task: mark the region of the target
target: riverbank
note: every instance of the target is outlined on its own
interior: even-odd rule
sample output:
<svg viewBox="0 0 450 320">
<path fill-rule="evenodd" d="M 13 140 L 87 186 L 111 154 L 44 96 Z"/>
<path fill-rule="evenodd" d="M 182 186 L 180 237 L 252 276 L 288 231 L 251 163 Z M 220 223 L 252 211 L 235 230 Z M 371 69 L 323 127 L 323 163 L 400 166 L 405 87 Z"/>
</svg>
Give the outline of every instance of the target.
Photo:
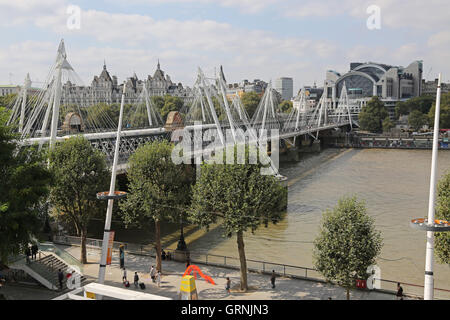
<svg viewBox="0 0 450 320">
<path fill-rule="evenodd" d="M 212 285 L 197 276 L 196 284 L 197 292 L 200 300 L 330 300 L 346 300 L 346 290 L 338 286 L 318 281 L 311 281 L 285 277 L 279 275 L 276 280 L 276 287 L 272 288 L 270 281 L 270 274 L 265 274 L 249 272 L 248 277 L 249 290 L 245 293 L 239 291 L 238 285 L 240 280 L 239 270 L 197 263 L 203 273 L 212 277 L 216 285 Z M 147 255 L 140 255 L 128 253 L 125 260 L 125 265 L 130 282 L 135 272 L 139 275 L 140 281 L 146 284 L 146 290 L 136 288 L 132 285 L 128 290 L 136 290 L 141 292 L 150 293 L 175 299 L 179 299 L 179 290 L 182 276 L 185 270 L 184 263 L 173 261 L 163 261 L 163 269 L 160 287 L 153 283 L 149 276 L 149 270 L 151 266 L 156 264 L 154 257 Z M 105 284 L 123 288 L 122 279 L 123 273 L 119 266 L 118 254 L 113 254 L 112 264 L 106 269 Z M 351 290 L 351 300 L 395 300 L 395 294 L 388 292 L 361 290 Z M 88 248 L 88 256 L 89 264 L 84 265 L 83 274 L 91 281 L 96 281 L 98 274 L 98 263 L 100 259 L 100 250 Z M 58 246 L 63 250 L 72 255 L 78 254 L 79 247 L 74 246 Z M 225 289 L 226 277 L 231 278 L 231 292 L 227 293 Z M 37 295 L 34 299 L 40 299 Z"/>
</svg>

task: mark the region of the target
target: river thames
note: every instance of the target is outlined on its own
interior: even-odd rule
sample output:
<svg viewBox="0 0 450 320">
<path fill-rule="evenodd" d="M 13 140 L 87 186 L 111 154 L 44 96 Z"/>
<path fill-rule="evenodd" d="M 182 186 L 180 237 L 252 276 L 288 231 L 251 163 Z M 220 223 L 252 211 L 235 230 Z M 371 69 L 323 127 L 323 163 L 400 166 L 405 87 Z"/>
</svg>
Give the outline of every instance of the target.
<svg viewBox="0 0 450 320">
<path fill-rule="evenodd" d="M 333 149 L 326 149 L 320 153 L 304 155 L 301 161 L 294 163 L 282 163 L 280 172 L 288 178 L 289 197 L 287 214 L 281 222 L 266 228 L 262 227 L 253 234 L 249 232 L 245 234 L 245 247 L 247 258 L 307 267 L 313 267 L 312 254 L 314 240 L 318 234 L 323 210 L 334 208 L 341 196 L 353 194 L 366 202 L 368 214 L 375 219 L 376 228 L 382 233 L 384 245 L 377 263 L 381 270 L 381 278 L 414 284 L 423 285 L 426 237 L 425 233 L 412 229 L 409 224 L 412 218 L 427 216 L 431 159 L 431 150 Z M 215 229 L 188 244 L 190 251 L 238 257 L 235 237 L 223 239 L 220 230 Z M 450 267 L 435 262 L 435 287 L 439 288 L 450 289 Z M 440 150 L 438 160 L 438 174 L 440 178 L 450 168 L 450 152 Z M 449 298 L 450 294 L 440 292 L 435 295 Z M 415 292 L 422 292 L 419 287 Z"/>
</svg>

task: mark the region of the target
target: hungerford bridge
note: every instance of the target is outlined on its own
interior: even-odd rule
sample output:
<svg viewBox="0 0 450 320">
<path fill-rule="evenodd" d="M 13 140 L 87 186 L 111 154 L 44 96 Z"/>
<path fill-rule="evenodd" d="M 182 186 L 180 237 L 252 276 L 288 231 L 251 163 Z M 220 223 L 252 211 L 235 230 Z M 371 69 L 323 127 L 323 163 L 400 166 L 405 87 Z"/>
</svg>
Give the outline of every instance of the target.
<svg viewBox="0 0 450 320">
<path fill-rule="evenodd" d="M 222 71 L 213 78 L 207 78 L 199 67 L 193 91 L 193 103 L 184 106 L 180 112 L 171 112 L 165 125 L 148 94 L 146 82 L 138 101 L 130 105 L 123 117 L 123 126 L 118 136 L 118 124 L 107 111 L 105 105 L 99 104 L 95 95 L 88 95 L 76 100 L 76 87 L 83 84 L 68 61 L 63 39 L 59 46 L 56 59 L 50 70 L 41 90 L 30 94 L 31 81 L 28 75 L 14 103 L 10 106 L 11 114 L 8 123 L 16 125 L 23 145 L 38 144 L 41 149 L 45 143 L 52 147 L 56 142 L 81 134 L 97 149 L 106 154 L 108 161 L 112 162 L 117 137 L 120 136 L 119 157 L 122 171 L 126 169 L 126 160 L 141 144 L 159 139 L 192 141 L 193 147 L 188 155 L 192 158 L 212 153 L 205 145 L 214 145 L 215 150 L 242 142 L 267 145 L 269 141 L 279 141 L 282 146 L 296 147 L 296 137 L 305 136 L 318 140 L 319 132 L 345 127 L 352 129 L 359 110 L 349 101 L 345 85 L 342 91 L 338 103 L 333 105 L 327 100 L 325 92 L 315 108 L 308 107 L 305 90 L 301 91 L 300 103 L 288 114 L 279 112 L 277 99 L 270 83 L 262 98 L 252 118 L 248 116 L 238 95 L 227 94 L 227 86 Z M 127 93 L 126 83 L 123 83 L 122 106 Z"/>
</svg>

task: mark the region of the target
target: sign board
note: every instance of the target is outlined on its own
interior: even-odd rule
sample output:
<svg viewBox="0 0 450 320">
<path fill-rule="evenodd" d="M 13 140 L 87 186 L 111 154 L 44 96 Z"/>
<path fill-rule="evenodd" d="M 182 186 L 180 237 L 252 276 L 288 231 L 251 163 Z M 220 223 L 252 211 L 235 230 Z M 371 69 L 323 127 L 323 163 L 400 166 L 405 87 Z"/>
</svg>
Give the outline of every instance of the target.
<svg viewBox="0 0 450 320">
<path fill-rule="evenodd" d="M 107 252 L 107 259 L 106 263 L 107 265 L 111 265 L 112 257 L 112 253 L 114 238 L 115 232 L 113 231 L 109 231 L 108 247 Z"/>
<path fill-rule="evenodd" d="M 90 292 L 86 291 L 85 292 L 85 297 L 87 298 L 94 299 L 95 301 L 96 297 L 95 293 Z"/>
</svg>

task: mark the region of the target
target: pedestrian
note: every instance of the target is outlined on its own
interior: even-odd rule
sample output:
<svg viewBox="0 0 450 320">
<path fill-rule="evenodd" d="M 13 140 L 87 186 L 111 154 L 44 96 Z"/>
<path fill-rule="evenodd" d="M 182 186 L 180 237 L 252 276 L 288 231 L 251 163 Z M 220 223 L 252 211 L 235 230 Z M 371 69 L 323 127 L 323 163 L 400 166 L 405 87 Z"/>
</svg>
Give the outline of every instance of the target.
<svg viewBox="0 0 450 320">
<path fill-rule="evenodd" d="M 124 266 L 124 246 L 122 245 L 120 245 L 119 250 L 120 266 L 121 270 L 122 269 L 126 268 Z"/>
<path fill-rule="evenodd" d="M 29 246 L 28 244 L 25 250 L 26 259 L 26 263 L 29 264 L 30 262 L 31 251 Z"/>
<path fill-rule="evenodd" d="M 276 275 L 274 270 L 272 271 L 271 280 L 272 287 L 274 290 L 275 286 L 275 283 Z"/>
<path fill-rule="evenodd" d="M 138 288 L 139 282 L 139 277 L 137 273 L 138 272 L 135 272 L 134 279 L 134 284 L 136 288 Z"/>
<path fill-rule="evenodd" d="M 156 281 L 156 270 L 153 265 L 151 266 L 150 275 L 153 283 L 157 282 Z"/>
<path fill-rule="evenodd" d="M 32 260 L 36 260 L 38 251 L 39 251 L 38 245 L 35 243 L 34 242 L 31 248 Z"/>
<path fill-rule="evenodd" d="M 396 299 L 399 300 L 403 300 L 403 289 L 400 284 L 401 283 L 397 283 L 397 288 Z"/>
<path fill-rule="evenodd" d="M 63 283 L 64 275 L 62 271 L 60 270 L 62 269 L 58 269 L 58 278 L 59 284 L 61 291 L 63 288 Z"/>
<path fill-rule="evenodd" d="M 161 279 L 161 273 L 159 270 L 156 276 L 156 280 L 158 287 L 160 287 Z"/>
<path fill-rule="evenodd" d="M 226 280 L 226 284 L 225 288 L 228 294 L 230 294 L 231 282 L 230 278 L 228 277 L 226 278 L 227 282 Z"/>
<path fill-rule="evenodd" d="M 122 278 L 124 284 L 127 280 L 127 273 L 126 268 L 123 268 L 123 277 Z"/>
</svg>

